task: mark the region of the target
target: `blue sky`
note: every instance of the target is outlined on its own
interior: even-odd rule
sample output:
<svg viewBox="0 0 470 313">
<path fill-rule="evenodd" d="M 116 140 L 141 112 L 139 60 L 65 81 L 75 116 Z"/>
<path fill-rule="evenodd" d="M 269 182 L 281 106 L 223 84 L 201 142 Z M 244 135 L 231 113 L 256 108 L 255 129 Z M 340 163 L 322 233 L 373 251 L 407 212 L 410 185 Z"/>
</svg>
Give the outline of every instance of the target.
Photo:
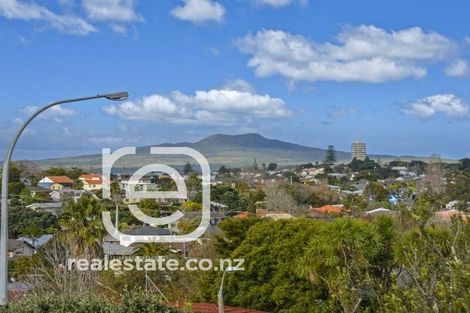
<svg viewBox="0 0 470 313">
<path fill-rule="evenodd" d="M 470 147 L 467 140 L 470 129 L 470 94 L 468 87 L 470 72 L 470 8 L 467 1 L 427 1 L 241 0 L 233 1 L 211 0 L 161 1 L 139 0 L 54 0 L 44 1 L 0 0 L 0 153 L 4 153 L 7 143 L 18 126 L 35 107 L 57 99 L 114 91 L 127 90 L 131 95 L 126 103 L 99 101 L 67 105 L 47 114 L 33 123 L 20 141 L 15 155 L 15 159 L 36 158 L 95 153 L 106 147 L 116 148 L 131 145 L 148 145 L 166 142 L 194 141 L 215 133 L 235 134 L 257 132 L 265 136 L 311 146 L 324 147 L 332 143 L 338 150 L 348 150 L 352 141 L 360 139 L 367 143 L 369 152 L 402 155 L 428 155 L 438 153 L 445 157 L 460 158 L 470 155 Z"/>
</svg>

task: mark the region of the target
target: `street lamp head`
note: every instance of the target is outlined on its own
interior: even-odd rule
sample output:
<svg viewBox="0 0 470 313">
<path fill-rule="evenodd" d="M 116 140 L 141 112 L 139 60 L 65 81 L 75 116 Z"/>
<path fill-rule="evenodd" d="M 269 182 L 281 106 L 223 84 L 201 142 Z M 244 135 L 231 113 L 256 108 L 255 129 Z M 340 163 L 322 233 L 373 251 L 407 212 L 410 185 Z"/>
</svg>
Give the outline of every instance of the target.
<svg viewBox="0 0 470 313">
<path fill-rule="evenodd" d="M 109 100 L 116 101 L 122 101 L 127 99 L 128 97 L 128 92 L 118 92 L 114 93 L 109 93 L 104 95 L 105 98 Z"/>
</svg>

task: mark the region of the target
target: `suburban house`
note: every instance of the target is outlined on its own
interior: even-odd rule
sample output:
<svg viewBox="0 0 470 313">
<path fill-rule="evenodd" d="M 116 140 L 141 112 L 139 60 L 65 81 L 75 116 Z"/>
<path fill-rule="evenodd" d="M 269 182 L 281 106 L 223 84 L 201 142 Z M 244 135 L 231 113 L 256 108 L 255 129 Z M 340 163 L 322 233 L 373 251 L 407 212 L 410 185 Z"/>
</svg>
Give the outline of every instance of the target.
<svg viewBox="0 0 470 313">
<path fill-rule="evenodd" d="M 53 238 L 53 235 L 51 234 L 45 234 L 36 238 L 26 237 L 20 237 L 16 240 L 19 240 L 24 241 L 35 247 L 35 249 L 39 248 L 45 244 Z"/>
<path fill-rule="evenodd" d="M 256 216 L 260 218 L 270 218 L 274 220 L 287 219 L 293 218 L 294 216 L 286 212 L 283 212 L 269 211 L 265 209 L 256 209 Z"/>
<path fill-rule="evenodd" d="M 103 188 L 103 183 L 102 174 L 93 173 L 91 174 L 84 174 L 79 177 L 79 179 L 83 184 L 83 190 L 91 191 L 94 190 L 99 190 Z"/>
<path fill-rule="evenodd" d="M 101 244 L 103 251 L 104 255 L 112 258 L 125 256 L 129 256 L 135 253 L 140 248 L 142 244 L 138 242 L 134 243 L 127 247 L 120 244 L 120 240 L 117 239 L 110 235 L 106 235 Z M 172 230 L 166 228 L 154 227 L 147 225 L 143 226 L 137 227 L 126 231 L 123 236 L 127 235 L 132 236 L 148 236 L 152 237 L 176 235 Z"/>
<path fill-rule="evenodd" d="M 8 242 L 8 258 L 12 258 L 15 259 L 21 257 L 31 257 L 35 253 L 35 249 L 33 245 L 24 240 L 14 239 L 9 239 Z"/>
<path fill-rule="evenodd" d="M 329 205 L 329 204 L 324 206 L 316 208 L 312 207 L 309 210 L 311 214 L 312 217 L 317 217 L 327 215 L 338 215 L 342 213 L 343 213 L 344 209 L 343 205 Z"/>
<path fill-rule="evenodd" d="M 450 224 L 452 220 L 452 219 L 457 218 L 461 219 L 465 222 L 468 222 L 468 219 L 467 214 L 466 216 L 464 212 L 454 209 L 450 209 L 452 210 L 443 210 L 435 212 L 433 216 L 428 222 L 428 224 L 434 224 L 432 223 L 441 224 Z"/>
<path fill-rule="evenodd" d="M 52 190 L 60 190 L 68 188 L 72 188 L 72 187 L 74 183 L 69 177 L 65 176 L 47 176 L 45 177 L 39 181 L 38 186 Z"/>
<path fill-rule="evenodd" d="M 50 189 L 41 187 L 39 186 L 29 186 L 28 189 L 32 197 L 36 197 L 36 196 L 41 194 L 45 196 L 46 198 L 49 193 L 50 193 Z"/>
<path fill-rule="evenodd" d="M 392 215 L 398 213 L 395 211 L 393 211 L 389 209 L 380 207 L 382 208 L 380 208 L 374 209 L 363 213 L 367 216 L 387 215 Z"/>
<path fill-rule="evenodd" d="M 34 203 L 30 205 L 26 206 L 26 208 L 36 211 L 36 210 L 48 212 L 56 216 L 59 216 L 62 212 L 62 203 L 60 202 L 49 202 L 47 203 Z"/>
<path fill-rule="evenodd" d="M 62 190 L 55 190 L 49 193 L 50 198 L 54 201 L 60 202 L 64 202 L 70 199 L 74 201 L 76 203 L 81 196 L 84 195 L 88 195 L 97 198 L 95 194 L 94 194 L 90 191 L 82 190 L 68 189 L 64 189 Z"/>
<path fill-rule="evenodd" d="M 101 245 L 101 246 L 103 250 L 103 254 L 108 257 L 114 258 L 115 257 L 129 256 L 133 254 L 135 252 L 135 248 L 130 246 L 126 247 L 126 246 L 121 245 L 119 240 L 115 238 L 110 235 L 106 235 Z"/>
<path fill-rule="evenodd" d="M 248 218 L 249 216 L 249 212 L 247 211 L 243 211 L 233 216 L 233 218 L 239 219 L 242 218 Z"/>
</svg>

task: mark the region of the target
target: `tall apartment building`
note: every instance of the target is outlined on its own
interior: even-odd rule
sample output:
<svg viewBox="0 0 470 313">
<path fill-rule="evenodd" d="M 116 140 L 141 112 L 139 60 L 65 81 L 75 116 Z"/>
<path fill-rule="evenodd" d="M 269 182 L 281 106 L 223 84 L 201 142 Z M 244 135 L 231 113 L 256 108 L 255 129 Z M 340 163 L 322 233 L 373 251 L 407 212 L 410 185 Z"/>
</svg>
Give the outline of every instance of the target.
<svg viewBox="0 0 470 313">
<path fill-rule="evenodd" d="M 365 160 L 366 156 L 367 158 L 366 149 L 366 144 L 358 140 L 358 141 L 352 143 L 351 147 L 351 151 L 352 159 L 356 158 L 358 160 Z"/>
</svg>

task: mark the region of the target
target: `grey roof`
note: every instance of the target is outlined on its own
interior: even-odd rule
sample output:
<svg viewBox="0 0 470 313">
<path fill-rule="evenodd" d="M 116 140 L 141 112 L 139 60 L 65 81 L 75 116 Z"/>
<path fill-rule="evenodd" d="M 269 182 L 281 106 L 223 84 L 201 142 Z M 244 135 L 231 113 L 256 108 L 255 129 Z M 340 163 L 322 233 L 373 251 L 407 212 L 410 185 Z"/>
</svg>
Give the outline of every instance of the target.
<svg viewBox="0 0 470 313">
<path fill-rule="evenodd" d="M 18 240 L 23 240 L 33 246 L 37 248 L 40 247 L 52 239 L 53 235 L 51 234 L 44 234 L 39 237 L 34 239 L 34 245 L 33 243 L 33 239 L 28 237 L 19 237 Z"/>
<path fill-rule="evenodd" d="M 167 235 L 171 235 L 174 233 L 170 230 L 165 228 L 154 227 L 147 225 L 126 232 L 126 234 L 131 235 L 143 235 L 156 236 Z"/>
<path fill-rule="evenodd" d="M 34 286 L 28 283 L 22 282 L 9 282 L 8 285 L 8 289 L 9 291 L 18 292 L 24 292 L 32 290 L 34 287 Z"/>
<path fill-rule="evenodd" d="M 8 239 L 8 251 L 12 251 L 14 250 L 23 244 L 30 246 L 30 248 L 34 249 L 34 246 L 33 246 L 26 241 L 19 239 Z"/>
<path fill-rule="evenodd" d="M 213 206 L 223 208 L 228 208 L 228 206 L 224 204 L 218 202 L 212 201 L 211 200 L 210 205 Z"/>
<path fill-rule="evenodd" d="M 366 212 L 364 213 L 370 215 L 379 214 L 395 214 L 396 212 L 386 208 L 378 208 L 376 209 L 374 209 Z"/>
<path fill-rule="evenodd" d="M 127 247 L 117 244 L 115 244 L 107 242 L 103 242 L 101 245 L 103 249 L 103 253 L 106 255 L 117 256 L 127 256 L 132 255 L 133 251 L 134 251 L 132 247 Z"/>
<path fill-rule="evenodd" d="M 30 192 L 50 192 L 50 189 L 45 188 L 38 186 L 29 186 L 28 188 Z"/>
<path fill-rule="evenodd" d="M 115 237 L 112 236 L 108 234 L 104 237 L 103 241 L 106 242 L 120 242 L 120 240 L 115 238 Z"/>
<path fill-rule="evenodd" d="M 40 209 L 54 209 L 63 207 L 61 202 L 49 202 L 47 203 L 34 203 L 25 207 L 35 209 L 39 208 Z"/>
<path fill-rule="evenodd" d="M 15 239 L 8 239 L 8 251 L 12 251 L 16 249 L 17 247 L 21 245 L 22 242 Z"/>
</svg>

